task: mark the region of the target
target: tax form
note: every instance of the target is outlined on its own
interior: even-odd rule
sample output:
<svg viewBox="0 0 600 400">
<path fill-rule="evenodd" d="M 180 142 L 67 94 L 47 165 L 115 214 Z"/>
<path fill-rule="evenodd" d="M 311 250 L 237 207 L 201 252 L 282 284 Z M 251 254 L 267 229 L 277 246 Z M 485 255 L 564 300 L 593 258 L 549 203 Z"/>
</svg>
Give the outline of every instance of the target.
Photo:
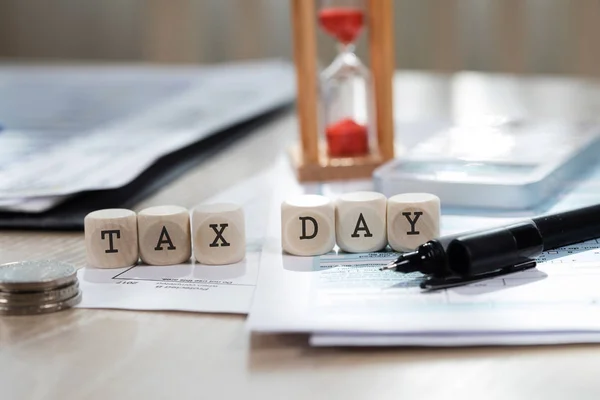
<svg viewBox="0 0 600 400">
<path fill-rule="evenodd" d="M 367 254 L 347 254 L 336 249 L 328 254 L 316 257 L 297 257 L 283 254 L 280 245 L 280 210 L 273 208 L 267 236 L 274 238 L 263 250 L 257 289 L 247 325 L 254 332 L 300 332 L 314 334 L 311 340 L 314 345 L 436 345 L 515 344 L 540 344 L 600 341 L 600 242 L 595 240 L 546 252 L 539 257 L 537 268 L 461 287 L 425 293 L 418 286 L 423 277 L 420 273 L 404 274 L 377 269 L 398 255 L 390 251 Z M 600 201 L 600 168 L 573 187 L 549 212 L 557 211 L 594 204 Z M 442 235 L 513 222 L 520 217 L 494 218 L 472 215 L 455 215 L 445 212 L 442 218 Z M 290 183 L 274 202 L 279 203 L 284 196 L 303 193 L 326 193 L 333 198 L 340 188 L 333 185 L 294 186 Z M 342 190 L 352 189 L 346 184 Z"/>
</svg>

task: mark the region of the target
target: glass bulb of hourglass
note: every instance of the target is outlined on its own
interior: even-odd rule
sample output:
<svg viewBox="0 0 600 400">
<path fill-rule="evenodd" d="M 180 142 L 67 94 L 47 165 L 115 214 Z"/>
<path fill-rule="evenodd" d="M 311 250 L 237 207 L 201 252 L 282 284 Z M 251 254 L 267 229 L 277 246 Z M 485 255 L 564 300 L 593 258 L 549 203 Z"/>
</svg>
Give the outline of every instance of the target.
<svg viewBox="0 0 600 400">
<path fill-rule="evenodd" d="M 365 155 L 369 152 L 370 102 L 369 96 L 370 78 L 369 72 L 354 52 L 354 42 L 364 27 L 364 6 L 362 1 L 356 0 L 322 0 L 318 16 L 320 25 L 325 32 L 338 41 L 339 54 L 321 75 L 322 87 L 324 130 L 329 156 L 344 157 Z"/>
<path fill-rule="evenodd" d="M 367 96 L 368 88 L 368 72 L 353 52 L 343 51 L 323 73 L 322 77 L 324 82 L 324 107 L 325 133 L 328 145 L 329 154 L 333 156 L 354 156 L 367 154 L 369 149 L 368 142 L 368 101 Z"/>
</svg>

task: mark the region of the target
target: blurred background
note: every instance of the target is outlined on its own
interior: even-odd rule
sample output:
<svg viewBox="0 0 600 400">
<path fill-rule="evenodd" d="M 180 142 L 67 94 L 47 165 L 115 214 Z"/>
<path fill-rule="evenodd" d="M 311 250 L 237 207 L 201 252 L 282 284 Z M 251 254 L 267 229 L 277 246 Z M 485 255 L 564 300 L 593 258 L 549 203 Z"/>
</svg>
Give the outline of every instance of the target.
<svg viewBox="0 0 600 400">
<path fill-rule="evenodd" d="M 292 58 L 289 1 L 280 0 L 1 0 L 0 5 L 0 57 L 38 60 L 143 61 L 166 63 L 209 63 L 270 57 Z M 600 76 L 600 56 L 596 44 L 600 34 L 600 0 L 395 0 L 396 65 L 398 69 L 414 69 L 432 71 L 474 70 L 498 72 L 560 74 L 586 76 Z M 335 46 L 320 32 L 320 57 L 327 62 L 335 54 Z M 364 34 L 359 45 L 359 54 L 366 54 Z"/>
</svg>

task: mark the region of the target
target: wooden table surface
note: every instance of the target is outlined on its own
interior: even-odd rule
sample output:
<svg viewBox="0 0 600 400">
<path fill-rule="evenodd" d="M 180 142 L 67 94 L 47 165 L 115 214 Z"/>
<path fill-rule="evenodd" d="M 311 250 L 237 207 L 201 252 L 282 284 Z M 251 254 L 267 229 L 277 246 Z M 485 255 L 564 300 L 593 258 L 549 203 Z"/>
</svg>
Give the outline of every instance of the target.
<svg viewBox="0 0 600 400">
<path fill-rule="evenodd" d="M 243 316 L 169 312 L 145 312 L 77 309 L 42 316 L 0 317 L 0 400 L 25 399 L 223 399 L 227 398 L 280 399 L 335 398 L 362 399 L 395 399 L 462 398 L 469 399 L 600 399 L 600 345 L 459 348 L 315 349 L 307 346 L 307 336 L 250 335 L 245 329 Z M 215 155 L 141 204 L 137 208 L 175 202 L 190 207 L 233 184 L 270 166 L 275 157 L 256 157 L 267 149 L 275 156 L 296 139 L 296 119 L 290 112 L 270 120 L 224 152 Z M 42 257 L 55 257 L 83 266 L 83 233 L 49 233 L 0 231 L 0 262 Z M 404 87 L 407 91 L 399 96 L 406 99 L 405 116 L 416 116 L 415 96 L 410 91 L 410 84 L 418 83 L 419 91 L 438 85 L 436 76 L 419 81 L 413 77 Z M 426 116 L 446 111 L 438 87 L 420 99 Z M 219 171 L 220 179 L 213 179 L 215 171 Z"/>
</svg>

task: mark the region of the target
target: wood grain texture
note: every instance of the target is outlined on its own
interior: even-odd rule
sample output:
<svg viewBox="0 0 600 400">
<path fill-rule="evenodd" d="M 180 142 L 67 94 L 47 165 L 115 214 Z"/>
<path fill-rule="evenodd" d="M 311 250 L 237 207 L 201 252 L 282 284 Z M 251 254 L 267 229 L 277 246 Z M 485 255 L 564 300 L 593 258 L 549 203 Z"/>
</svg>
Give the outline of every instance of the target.
<svg viewBox="0 0 600 400">
<path fill-rule="evenodd" d="M 441 214 L 440 205 L 440 200 L 436 195 L 425 193 L 406 193 L 389 197 L 387 204 L 387 231 L 389 244 L 395 251 L 413 251 L 420 245 L 440 236 L 440 218 Z"/>
<path fill-rule="evenodd" d="M 203 264 L 218 265 L 233 264 L 241 261 L 245 257 L 246 249 L 246 235 L 244 210 L 239 204 L 231 203 L 216 203 L 212 204 L 200 205 L 193 210 L 192 217 L 192 232 L 194 255 L 197 261 Z"/>
<path fill-rule="evenodd" d="M 161 0 L 148 0 L 144 5 L 146 17 L 143 21 L 143 50 L 144 58 L 152 62 L 171 63 L 193 62 L 200 58 L 198 54 L 198 36 L 193 23 L 201 17 L 195 15 L 191 12 L 193 9 L 191 0 L 172 0 L 168 2 Z"/>
<path fill-rule="evenodd" d="M 387 199 L 383 194 L 376 192 L 364 192 L 352 192 L 344 193 L 335 200 L 336 243 L 343 251 L 355 253 L 361 253 L 379 251 L 383 249 L 387 244 L 386 213 Z"/>
<path fill-rule="evenodd" d="M 371 70 L 373 82 L 376 113 L 376 124 L 379 152 L 383 160 L 388 160 L 394 158 L 394 132 L 393 109 L 393 79 L 395 58 L 394 53 L 393 8 L 393 0 L 369 0 L 369 27 L 369 39 L 368 37 Z"/>
<path fill-rule="evenodd" d="M 138 262 L 139 253 L 138 250 L 138 233 L 136 213 L 130 210 L 124 209 L 106 209 L 94 211 L 88 214 L 85 218 L 85 241 L 88 261 L 90 266 L 97 268 L 118 268 L 131 266 Z"/>
<path fill-rule="evenodd" d="M 494 61 L 496 69 L 507 73 L 525 73 L 525 44 L 526 40 L 525 31 L 525 21 L 526 2 L 519 0 L 503 0 L 502 2 L 493 2 L 493 11 L 496 15 L 494 22 L 493 30 L 496 46 L 496 57 Z"/>
<path fill-rule="evenodd" d="M 160 206 L 150 207 L 140 211 L 137 216 L 139 244 L 139 250 L 141 261 L 147 264 L 154 265 L 171 265 L 180 264 L 186 262 L 190 259 L 192 246 L 191 241 L 190 221 L 189 212 L 186 208 L 180 206 L 166 205 Z"/>
<path fill-rule="evenodd" d="M 462 58 L 458 30 L 458 4 L 459 0 L 428 1 L 428 18 L 431 23 L 430 29 L 431 33 L 430 43 L 431 47 L 431 59 L 430 64 L 432 69 L 439 71 L 452 71 L 459 70 L 463 67 L 460 62 Z"/>
<path fill-rule="evenodd" d="M 301 256 L 316 256 L 326 254 L 334 248 L 336 242 L 335 231 L 335 210 L 333 202 L 326 196 L 311 194 L 306 194 L 287 199 L 281 204 L 281 238 L 283 250 L 290 254 Z"/>
<path fill-rule="evenodd" d="M 296 70 L 297 92 L 297 98 L 296 105 L 298 114 L 302 154 L 303 162 L 309 164 L 318 164 L 318 142 L 319 138 L 318 125 L 318 81 L 316 37 L 316 15 L 315 2 L 311 0 L 292 0 L 291 15 L 293 32 L 294 62 Z"/>
<path fill-rule="evenodd" d="M 371 177 L 374 170 L 383 163 L 382 157 L 377 153 L 362 157 L 342 158 L 332 158 L 328 157 L 325 144 L 322 144 L 319 148 L 319 163 L 307 163 L 303 158 L 300 146 L 294 146 L 290 148 L 289 153 L 292 164 L 296 170 L 297 178 L 302 182 L 351 179 L 364 178 Z"/>
<path fill-rule="evenodd" d="M 0 56 L 33 59 L 108 60 L 153 61 L 172 63 L 222 62 L 240 58 L 291 57 L 292 51 L 290 22 L 288 18 L 291 0 L 119 0 L 106 1 L 58 0 L 52 3 L 41 1 L 1 0 L 0 5 Z M 469 70 L 488 68 L 494 71 L 538 73 L 546 70 L 546 53 L 554 50 L 565 62 L 565 73 L 600 76 L 600 62 L 596 61 L 595 40 L 600 22 L 600 13 L 592 10 L 600 3 L 593 0 L 394 0 L 395 9 L 397 67 L 404 69 L 463 68 Z M 463 19 L 464 33 L 456 37 L 449 28 L 451 23 L 443 14 L 469 14 Z M 328 39 L 319 40 L 318 51 L 323 60 L 330 60 L 337 52 Z M 490 34 L 494 39 L 483 46 L 477 39 Z M 568 20 L 567 32 L 555 25 Z M 573 54 L 573 47 L 585 49 L 586 53 Z M 485 10 L 478 7 L 482 1 L 492 5 Z M 528 18 L 526 14 L 544 14 L 543 18 Z M 361 39 L 358 51 L 363 58 L 363 48 Z M 532 33 L 543 28 L 543 34 Z M 461 53 L 453 53 L 451 49 L 458 49 Z M 474 56 L 467 47 L 478 53 Z M 464 39 L 471 36 L 475 41 Z"/>
<path fill-rule="evenodd" d="M 570 37 L 571 58 L 574 60 L 575 73 L 586 76 L 600 76 L 600 55 L 597 49 L 597 39 L 600 34 L 600 2 L 593 0 L 578 0 L 580 1 L 570 3 L 570 22 L 572 35 Z"/>
</svg>

